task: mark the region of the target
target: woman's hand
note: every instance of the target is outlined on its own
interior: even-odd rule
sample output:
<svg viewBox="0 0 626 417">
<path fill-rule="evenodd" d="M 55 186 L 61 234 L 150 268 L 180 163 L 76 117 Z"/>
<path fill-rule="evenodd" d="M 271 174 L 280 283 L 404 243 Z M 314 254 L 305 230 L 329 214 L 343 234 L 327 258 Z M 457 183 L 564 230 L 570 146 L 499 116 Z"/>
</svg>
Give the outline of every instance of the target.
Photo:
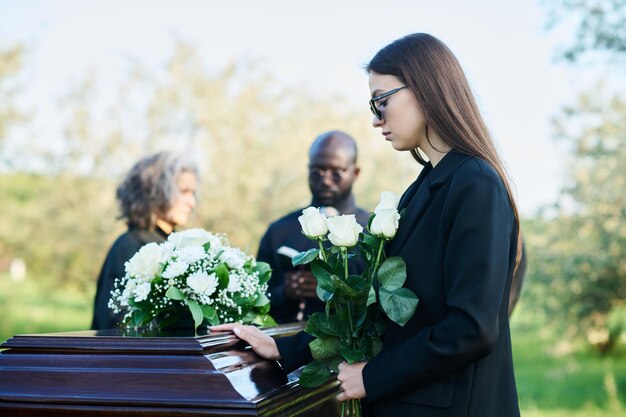
<svg viewBox="0 0 626 417">
<path fill-rule="evenodd" d="M 274 339 L 264 333 L 258 328 L 254 326 L 231 323 L 210 327 L 211 331 L 232 331 L 238 338 L 247 342 L 257 354 L 263 358 L 270 360 L 279 360 L 281 357 Z"/>
<path fill-rule="evenodd" d="M 340 381 L 340 388 L 341 392 L 337 397 L 337 401 L 345 401 L 353 399 L 365 398 L 366 394 L 363 381 L 362 371 L 367 362 L 357 362 L 349 365 L 347 362 L 342 362 L 339 366 L 339 373 L 336 379 Z"/>
</svg>

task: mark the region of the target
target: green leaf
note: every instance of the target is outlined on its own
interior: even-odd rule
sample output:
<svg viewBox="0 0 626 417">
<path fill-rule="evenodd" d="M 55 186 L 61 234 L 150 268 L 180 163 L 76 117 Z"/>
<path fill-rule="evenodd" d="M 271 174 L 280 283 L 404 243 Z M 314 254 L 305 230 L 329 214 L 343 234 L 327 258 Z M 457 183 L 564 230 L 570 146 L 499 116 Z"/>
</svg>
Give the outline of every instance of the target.
<svg viewBox="0 0 626 417">
<path fill-rule="evenodd" d="M 173 300 L 183 300 L 185 297 L 181 290 L 176 287 L 172 286 L 170 287 L 169 287 L 165 294 L 165 296 Z"/>
<path fill-rule="evenodd" d="M 376 303 L 377 299 L 376 298 L 376 292 L 374 287 L 373 286 L 369 288 L 371 289 L 370 290 L 368 295 L 368 299 L 366 305 L 369 306 L 375 303 Z"/>
<path fill-rule="evenodd" d="M 336 316 L 327 317 L 325 313 L 318 312 L 313 314 L 309 319 L 305 331 L 308 333 L 316 337 L 334 336 L 338 337 L 347 336 L 346 331 L 347 327 L 345 323 Z"/>
<path fill-rule="evenodd" d="M 359 342 L 359 349 L 364 355 L 364 360 L 369 360 L 373 358 L 381 351 L 382 347 L 382 342 L 380 338 L 376 337 L 363 337 Z"/>
<path fill-rule="evenodd" d="M 270 303 L 270 301 L 266 294 L 260 293 L 258 296 L 254 305 L 255 307 L 259 307 L 264 306 Z"/>
<path fill-rule="evenodd" d="M 323 289 L 318 285 L 316 288 L 316 293 L 319 299 L 325 302 L 329 301 L 332 297 L 333 296 L 333 292 L 330 292 L 326 291 Z"/>
<path fill-rule="evenodd" d="M 319 257 L 320 249 L 313 248 L 305 252 L 301 252 L 292 259 L 293 266 L 296 266 L 310 263 L 310 262 Z"/>
<path fill-rule="evenodd" d="M 322 337 L 316 339 L 309 343 L 310 350 L 312 355 L 315 360 L 323 360 L 331 358 L 339 353 L 339 339 L 336 337 Z"/>
<path fill-rule="evenodd" d="M 141 310 L 136 310 L 132 315 L 132 316 L 131 320 L 134 326 L 135 327 L 139 327 L 143 325 L 148 315 L 147 311 Z"/>
<path fill-rule="evenodd" d="M 221 262 L 214 270 L 219 282 L 219 287 L 222 288 L 227 288 L 229 283 L 229 273 L 228 268 L 225 263 Z"/>
<path fill-rule="evenodd" d="M 271 276 L 272 270 L 269 264 L 265 262 L 257 262 L 255 269 L 259 274 L 259 281 L 261 285 L 266 283 L 270 280 Z"/>
<path fill-rule="evenodd" d="M 339 373 L 339 369 L 338 368 L 339 364 L 343 362 L 345 360 L 338 354 L 329 359 L 324 360 L 323 362 L 330 368 L 331 372 L 338 373 Z"/>
<path fill-rule="evenodd" d="M 404 326 L 410 319 L 414 313 L 418 303 L 418 298 L 413 292 L 405 288 L 401 288 L 389 291 L 384 288 L 380 288 L 379 293 L 381 306 L 389 318 L 390 319 L 401 326 Z"/>
<path fill-rule="evenodd" d="M 376 251 L 377 253 L 380 243 L 380 238 L 374 236 L 369 234 L 364 234 L 363 237 L 363 245 L 371 251 L 375 253 Z"/>
<path fill-rule="evenodd" d="M 359 350 L 351 348 L 343 344 L 340 345 L 339 350 L 341 355 L 348 363 L 353 364 L 351 363 L 362 361 L 364 357 L 363 353 Z"/>
<path fill-rule="evenodd" d="M 203 316 L 211 325 L 214 325 L 219 324 L 219 319 L 217 313 L 217 311 L 212 306 L 206 305 L 201 305 Z"/>
<path fill-rule="evenodd" d="M 300 385 L 307 387 L 316 387 L 321 385 L 329 379 L 330 375 L 330 371 L 329 367 L 325 364 L 321 363 L 317 361 L 313 361 L 304 367 L 300 375 L 299 380 Z"/>
<path fill-rule="evenodd" d="M 273 327 L 277 325 L 275 321 L 270 315 L 266 314 L 259 314 L 249 323 L 263 327 Z"/>
<path fill-rule="evenodd" d="M 366 279 L 358 275 L 351 275 L 347 278 L 346 282 L 353 290 L 362 295 L 366 295 L 368 293 L 366 287 L 367 283 Z"/>
<path fill-rule="evenodd" d="M 333 292 L 334 290 L 333 282 L 331 277 L 332 273 L 319 262 L 311 262 L 311 270 L 313 274 L 317 281 L 319 287 L 328 292 Z"/>
<path fill-rule="evenodd" d="M 194 321 L 195 328 L 199 327 L 202 322 L 204 317 L 202 308 L 199 305 L 195 300 L 186 300 L 187 305 L 193 317 Z"/>
<path fill-rule="evenodd" d="M 385 260 L 380 267 L 378 271 L 378 279 L 381 284 L 381 286 L 387 290 L 392 291 L 401 288 L 404 284 L 406 280 L 406 266 L 404 260 L 400 257 L 392 257 Z"/>
</svg>

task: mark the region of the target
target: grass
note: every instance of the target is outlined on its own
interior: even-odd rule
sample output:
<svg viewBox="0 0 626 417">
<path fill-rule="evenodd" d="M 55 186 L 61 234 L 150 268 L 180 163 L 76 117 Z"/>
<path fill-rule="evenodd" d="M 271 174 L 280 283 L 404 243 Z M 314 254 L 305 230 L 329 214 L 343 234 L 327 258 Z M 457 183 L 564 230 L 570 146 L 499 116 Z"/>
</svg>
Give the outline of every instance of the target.
<svg viewBox="0 0 626 417">
<path fill-rule="evenodd" d="M 81 330 L 88 329 L 91 323 L 92 311 L 92 302 L 91 295 L 86 295 L 75 289 L 57 288 L 46 285 L 36 278 L 30 276 L 22 281 L 16 282 L 9 279 L 8 274 L 0 274 L 0 333 L 0 341 L 4 341 L 16 334 L 42 333 Z"/>
<path fill-rule="evenodd" d="M 516 376 L 521 409 L 523 417 L 626 417 L 626 350 L 624 346 L 610 358 L 602 358 L 583 346 L 578 346 L 556 338 L 524 320 L 526 316 L 523 308 L 516 312 L 513 323 L 513 341 Z M 76 290 L 53 288 L 32 277 L 20 282 L 12 282 L 6 274 L 0 274 L 0 340 L 5 340 L 15 334 L 40 333 L 89 329 L 92 312 L 92 294 L 86 295 Z"/>
</svg>

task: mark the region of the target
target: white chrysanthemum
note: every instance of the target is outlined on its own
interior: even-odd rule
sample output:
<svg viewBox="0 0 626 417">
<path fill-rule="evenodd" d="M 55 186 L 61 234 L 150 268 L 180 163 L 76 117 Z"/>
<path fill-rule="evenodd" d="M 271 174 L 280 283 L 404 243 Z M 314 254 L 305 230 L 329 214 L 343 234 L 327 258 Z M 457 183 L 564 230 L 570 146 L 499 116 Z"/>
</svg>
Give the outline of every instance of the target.
<svg viewBox="0 0 626 417">
<path fill-rule="evenodd" d="M 178 260 L 169 264 L 166 268 L 162 275 L 165 278 L 174 278 L 179 276 L 185 273 L 189 267 L 189 265 L 186 261 Z"/>
<path fill-rule="evenodd" d="M 149 282 L 145 282 L 136 286 L 134 290 L 134 296 L 135 294 L 134 300 L 135 302 L 139 302 L 147 299 L 151 289 L 151 285 Z"/>
<path fill-rule="evenodd" d="M 196 293 L 200 295 L 210 295 L 214 293 L 218 285 L 218 280 L 214 273 L 210 275 L 202 271 L 191 273 L 187 279 L 187 285 Z"/>
<path fill-rule="evenodd" d="M 241 269 L 245 263 L 247 259 L 246 255 L 240 250 L 236 248 L 227 248 L 221 253 L 220 259 L 228 265 L 232 269 Z"/>
<path fill-rule="evenodd" d="M 162 268 L 161 260 L 162 261 L 163 250 L 158 243 L 150 243 L 143 246 L 131 259 L 125 263 L 125 269 L 127 274 L 134 277 L 148 282 L 152 280 L 155 276 L 161 272 Z"/>
<path fill-rule="evenodd" d="M 190 265 L 206 257 L 206 253 L 201 246 L 189 246 L 176 250 L 175 254 L 178 258 L 180 260 Z"/>
<path fill-rule="evenodd" d="M 181 248 L 191 246 L 202 246 L 206 243 L 210 241 L 213 235 L 209 232 L 205 230 L 198 228 L 190 229 L 180 232 L 172 233 L 168 238 L 168 242 L 172 242 L 177 248 Z"/>
<path fill-rule="evenodd" d="M 240 290 L 241 286 L 240 281 L 241 281 L 239 276 L 235 274 L 233 274 L 229 276 L 229 283 L 227 289 L 228 292 L 236 292 Z"/>
</svg>

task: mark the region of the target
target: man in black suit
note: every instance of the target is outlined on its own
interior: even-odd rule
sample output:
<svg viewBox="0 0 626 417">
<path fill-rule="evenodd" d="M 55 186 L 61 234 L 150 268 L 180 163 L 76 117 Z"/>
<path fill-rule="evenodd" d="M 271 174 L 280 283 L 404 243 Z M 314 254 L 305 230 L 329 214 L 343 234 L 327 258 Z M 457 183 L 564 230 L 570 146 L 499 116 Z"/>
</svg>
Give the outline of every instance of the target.
<svg viewBox="0 0 626 417">
<path fill-rule="evenodd" d="M 316 295 L 316 282 L 310 270 L 300 267 L 296 268 L 292 266 L 289 251 L 284 248 L 290 248 L 300 252 L 317 247 L 317 243 L 305 237 L 302 233 L 298 218 L 302 213 L 303 207 L 275 221 L 269 226 L 260 243 L 257 260 L 269 263 L 273 271 L 269 284 L 271 307 L 270 313 L 278 323 L 284 323 L 305 320 L 314 312 L 323 311 L 324 305 Z M 346 133 L 339 131 L 331 131 L 322 134 L 315 139 L 309 151 L 309 187 L 312 194 L 311 206 L 320 207 L 327 217 L 338 214 L 354 214 L 358 222 L 364 226 L 368 223 L 369 212 L 357 207 L 352 192 L 352 186 L 361 171 L 357 165 L 357 148 L 354 139 Z M 351 266 L 357 274 L 363 267 L 355 262 Z"/>
</svg>

